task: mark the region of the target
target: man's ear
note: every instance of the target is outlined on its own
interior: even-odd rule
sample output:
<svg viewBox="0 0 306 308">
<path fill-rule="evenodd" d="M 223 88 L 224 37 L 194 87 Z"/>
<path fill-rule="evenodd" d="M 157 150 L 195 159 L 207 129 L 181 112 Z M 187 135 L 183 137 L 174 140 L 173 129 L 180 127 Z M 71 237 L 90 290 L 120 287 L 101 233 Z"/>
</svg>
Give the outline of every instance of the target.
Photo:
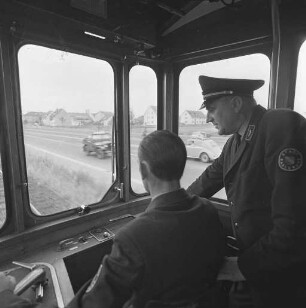
<svg viewBox="0 0 306 308">
<path fill-rule="evenodd" d="M 235 113 L 239 113 L 241 110 L 243 106 L 243 101 L 241 97 L 239 96 L 234 96 L 231 100 L 231 102 L 230 103 Z"/>
<path fill-rule="evenodd" d="M 150 173 L 150 169 L 149 164 L 145 161 L 141 161 L 140 164 L 140 171 L 142 179 L 146 179 Z"/>
</svg>

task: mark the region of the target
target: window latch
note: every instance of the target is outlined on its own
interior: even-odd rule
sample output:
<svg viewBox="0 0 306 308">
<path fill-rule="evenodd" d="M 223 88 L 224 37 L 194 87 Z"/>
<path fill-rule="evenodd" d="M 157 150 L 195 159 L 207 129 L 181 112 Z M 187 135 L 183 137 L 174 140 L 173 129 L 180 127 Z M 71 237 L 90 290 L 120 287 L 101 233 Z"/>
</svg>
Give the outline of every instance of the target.
<svg viewBox="0 0 306 308">
<path fill-rule="evenodd" d="M 81 205 L 78 209 L 77 207 L 77 212 L 79 216 L 81 216 L 89 213 L 90 211 L 90 207 L 87 205 Z"/>
<path fill-rule="evenodd" d="M 119 192 L 119 196 L 121 200 L 123 200 L 124 192 L 124 183 L 120 183 L 120 185 L 121 186 L 117 187 L 118 186 L 114 187 L 114 190 Z"/>
</svg>

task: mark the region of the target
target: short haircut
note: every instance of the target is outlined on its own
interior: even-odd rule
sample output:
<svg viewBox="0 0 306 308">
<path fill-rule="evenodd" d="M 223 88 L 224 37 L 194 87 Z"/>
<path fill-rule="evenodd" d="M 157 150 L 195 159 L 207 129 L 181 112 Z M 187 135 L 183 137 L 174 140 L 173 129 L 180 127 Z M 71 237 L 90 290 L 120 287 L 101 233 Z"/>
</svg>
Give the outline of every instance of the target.
<svg viewBox="0 0 306 308">
<path fill-rule="evenodd" d="M 157 178 L 168 181 L 173 180 L 179 180 L 183 173 L 185 167 L 187 154 L 185 145 L 181 138 L 177 135 L 169 131 L 165 130 L 159 130 L 151 133 L 145 137 L 141 142 L 139 146 L 138 153 L 139 161 L 146 161 L 149 165 L 152 172 Z"/>
</svg>

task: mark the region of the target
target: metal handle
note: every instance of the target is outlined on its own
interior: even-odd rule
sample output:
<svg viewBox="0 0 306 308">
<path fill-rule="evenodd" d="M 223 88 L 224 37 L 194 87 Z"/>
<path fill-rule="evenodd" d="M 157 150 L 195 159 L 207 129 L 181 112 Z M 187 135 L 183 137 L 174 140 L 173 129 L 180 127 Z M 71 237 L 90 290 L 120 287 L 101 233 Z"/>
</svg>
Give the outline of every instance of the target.
<svg viewBox="0 0 306 308">
<path fill-rule="evenodd" d="M 134 218 L 135 218 L 135 216 L 131 214 L 126 214 L 124 215 L 123 215 L 109 219 L 109 222 L 113 222 L 119 220 L 131 217 Z"/>
<path fill-rule="evenodd" d="M 30 270 L 31 271 L 36 267 L 38 266 L 35 264 L 22 262 L 16 261 L 12 261 L 12 263 L 19 266 Z"/>
<path fill-rule="evenodd" d="M 119 196 L 122 201 L 124 194 L 123 196 L 124 192 L 124 183 L 120 183 L 120 187 L 115 187 L 113 188 L 117 191 L 119 191 Z"/>
<path fill-rule="evenodd" d="M 75 238 L 67 238 L 69 239 L 65 239 L 59 242 L 59 245 L 57 250 L 60 251 L 64 251 L 62 250 L 68 249 L 66 248 L 74 244 L 77 244 L 74 239 Z"/>
<path fill-rule="evenodd" d="M 40 283 L 44 281 L 45 279 L 46 274 L 45 270 L 41 267 L 38 267 L 32 271 L 27 275 L 15 286 L 14 293 L 15 295 L 19 295 L 21 294 L 34 284 Z"/>
</svg>

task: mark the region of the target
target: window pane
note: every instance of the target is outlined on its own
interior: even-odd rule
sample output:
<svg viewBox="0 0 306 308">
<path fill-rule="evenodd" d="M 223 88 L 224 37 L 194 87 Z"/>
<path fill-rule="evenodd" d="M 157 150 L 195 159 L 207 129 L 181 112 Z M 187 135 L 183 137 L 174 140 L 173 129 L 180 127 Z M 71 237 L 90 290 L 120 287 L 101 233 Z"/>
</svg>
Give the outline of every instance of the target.
<svg viewBox="0 0 306 308">
<path fill-rule="evenodd" d="M 132 68 L 129 75 L 130 83 L 130 130 L 131 168 L 131 184 L 133 191 L 139 194 L 145 192 L 142 182 L 138 167 L 137 152 L 139 144 L 143 137 L 147 134 L 157 129 L 157 81 L 155 73 L 150 67 L 139 65 Z"/>
<path fill-rule="evenodd" d="M 270 61 L 265 55 L 257 54 L 244 56 L 190 66 L 185 68 L 180 74 L 179 87 L 179 113 L 180 117 L 179 122 L 179 134 L 186 144 L 188 159 L 183 177 L 181 182 L 183 187 L 187 188 L 211 163 L 214 159 L 218 157 L 226 141 L 231 136 L 221 136 L 217 134 L 217 131 L 211 123 L 206 124 L 206 110 L 198 110 L 203 102 L 202 91 L 197 78 L 201 75 L 207 75 L 212 77 L 229 78 L 264 79 L 265 85 L 254 93 L 254 97 L 260 105 L 267 107 L 268 103 L 269 78 L 270 72 Z M 225 192 L 223 189 L 215 197 L 226 199 Z"/>
<path fill-rule="evenodd" d="M 18 53 L 24 137 L 25 144 L 29 197 L 32 211 L 38 215 L 47 215 L 77 207 L 84 204 L 90 204 L 100 201 L 112 183 L 112 122 L 114 111 L 114 80 L 113 71 L 109 63 L 102 60 L 38 46 L 30 45 L 24 45 Z"/>
<path fill-rule="evenodd" d="M 298 61 L 297 74 L 296 86 L 295 95 L 294 110 L 298 112 L 305 117 L 306 117 L 306 105 L 305 101 L 306 97 L 306 89 L 305 85 L 306 79 L 306 42 L 304 42 L 301 47 L 300 49 Z"/>
<path fill-rule="evenodd" d="M 6 207 L 4 191 L 3 178 L 2 169 L 1 158 L 0 161 L 0 228 L 2 227 L 6 219 Z"/>
</svg>

